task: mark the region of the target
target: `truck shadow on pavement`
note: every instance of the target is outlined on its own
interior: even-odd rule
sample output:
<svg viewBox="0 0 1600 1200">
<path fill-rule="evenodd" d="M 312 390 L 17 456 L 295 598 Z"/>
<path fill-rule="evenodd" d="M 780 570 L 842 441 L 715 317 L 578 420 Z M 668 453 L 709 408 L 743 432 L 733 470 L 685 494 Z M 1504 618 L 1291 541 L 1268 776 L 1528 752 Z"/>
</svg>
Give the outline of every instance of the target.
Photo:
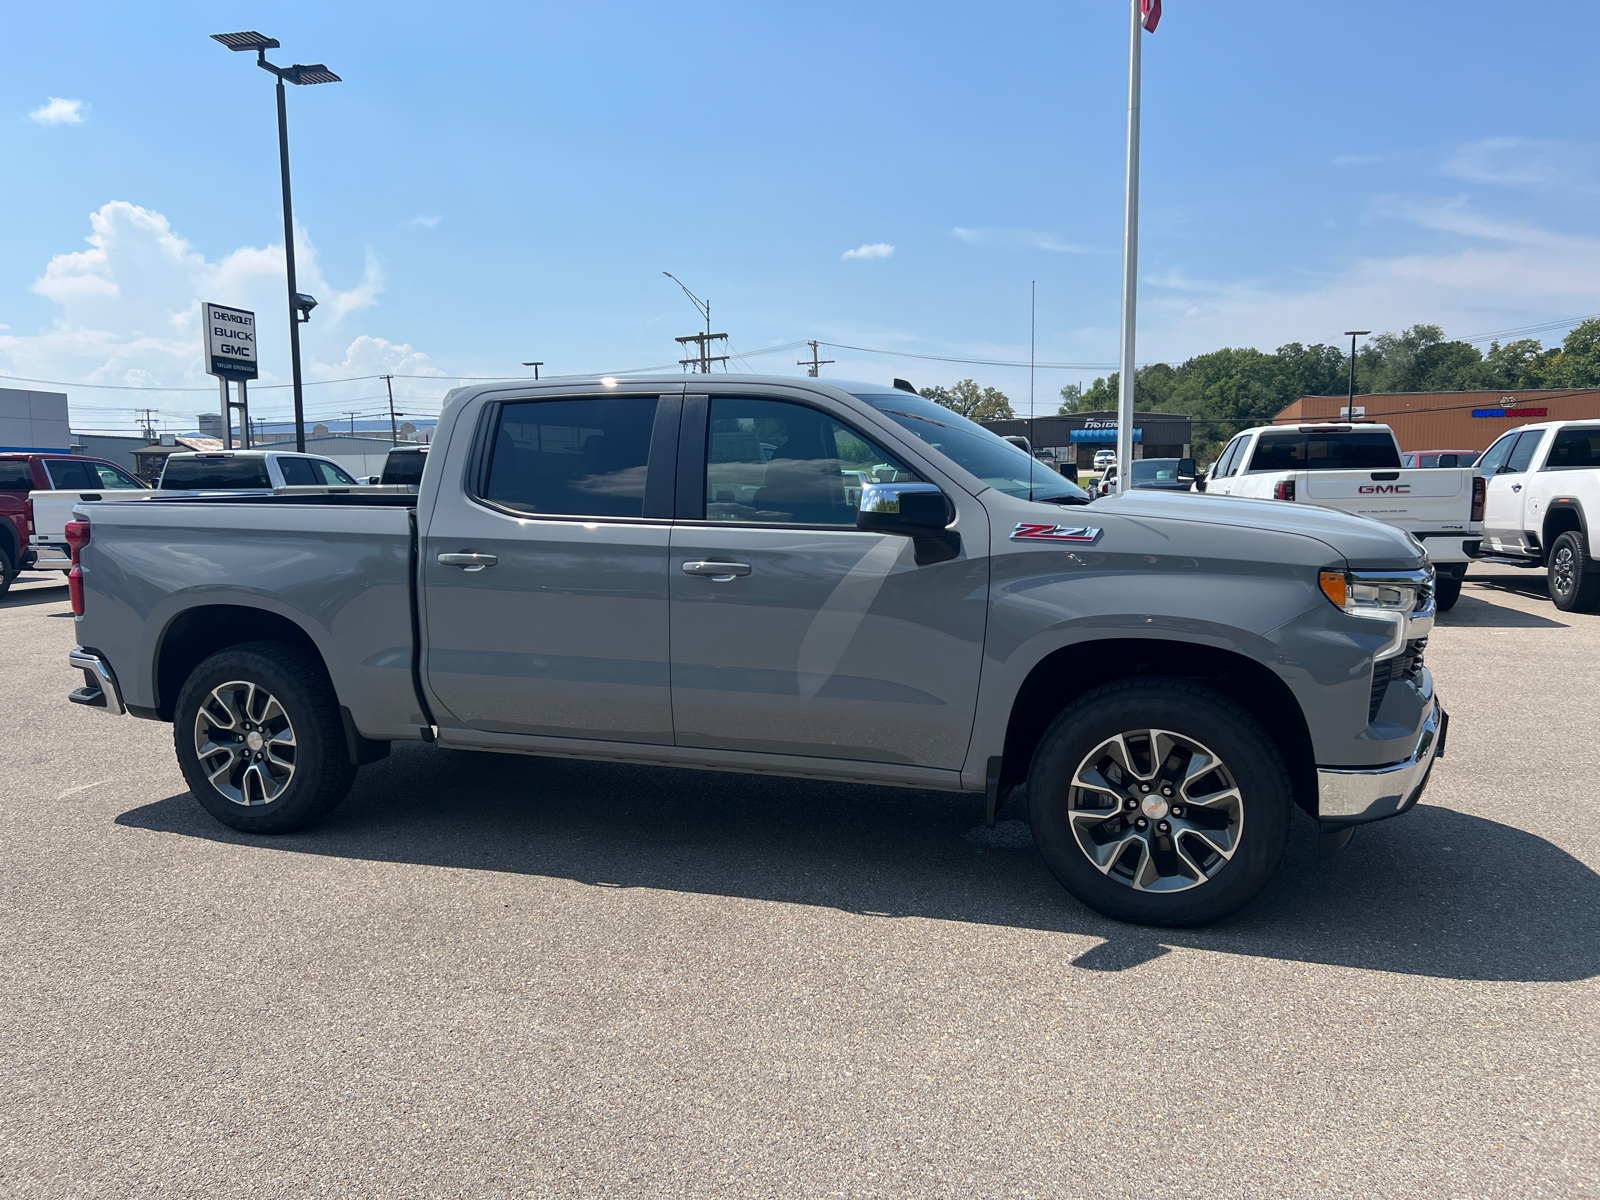
<svg viewBox="0 0 1600 1200">
<path fill-rule="evenodd" d="M 1449 612 L 1439 614 L 1437 622 L 1440 627 L 1519 628 L 1570 628 L 1567 622 L 1495 603 L 1492 591 L 1477 596 L 1464 591 L 1457 603 Z M 1536 595 L 1542 598 L 1544 590 L 1542 578 L 1536 594 L 1512 588 L 1498 589 L 1521 595 Z M 1550 612 L 1560 613 L 1552 606 Z"/>
<path fill-rule="evenodd" d="M 1178 947 L 1463 980 L 1572 981 L 1600 975 L 1600 875 L 1547 840 L 1506 825 L 1425 804 L 1402 818 L 1361 830 L 1344 856 L 1322 862 L 1313 823 L 1297 817 L 1284 868 L 1254 904 L 1224 922 L 1202 930 L 1148 930 L 1108 920 L 1076 903 L 1051 877 L 1019 822 L 998 839 L 982 829 L 978 797 L 692 770 L 462 752 L 398 743 L 391 758 L 363 770 L 348 800 L 320 826 L 278 838 L 242 834 L 218 824 L 186 792 L 127 812 L 118 825 L 280 852 L 552 877 L 603 887 L 638 887 L 827 907 L 884 919 L 921 918 L 999 925 L 1106 939 L 1075 960 L 1084 970 L 1127 970 Z M 1021 817 L 1014 804 L 1001 816 Z"/>
</svg>

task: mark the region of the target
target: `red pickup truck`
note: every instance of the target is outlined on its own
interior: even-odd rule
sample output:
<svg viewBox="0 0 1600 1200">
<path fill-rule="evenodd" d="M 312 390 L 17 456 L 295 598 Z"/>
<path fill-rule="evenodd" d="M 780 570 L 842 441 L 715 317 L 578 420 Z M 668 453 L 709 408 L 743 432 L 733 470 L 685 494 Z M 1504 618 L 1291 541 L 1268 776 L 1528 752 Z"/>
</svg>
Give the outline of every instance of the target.
<svg viewBox="0 0 1600 1200">
<path fill-rule="evenodd" d="M 27 503 L 29 492 L 36 490 L 59 490 L 92 485 L 83 475 L 89 464 L 108 467 L 122 476 L 128 472 L 105 460 L 78 455 L 51 453 L 0 453 L 0 598 L 6 594 L 16 574 L 32 564 L 33 555 L 29 548 L 32 525 Z"/>
</svg>

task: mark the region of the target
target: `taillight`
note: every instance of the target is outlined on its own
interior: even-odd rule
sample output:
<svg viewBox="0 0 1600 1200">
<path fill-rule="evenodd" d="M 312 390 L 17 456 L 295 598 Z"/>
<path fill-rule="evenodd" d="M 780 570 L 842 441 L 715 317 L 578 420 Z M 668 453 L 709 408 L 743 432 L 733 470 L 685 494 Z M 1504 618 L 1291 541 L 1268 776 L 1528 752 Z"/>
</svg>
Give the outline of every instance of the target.
<svg viewBox="0 0 1600 1200">
<path fill-rule="evenodd" d="M 79 561 L 80 551 L 90 543 L 91 530 L 89 521 L 72 521 L 65 524 L 64 535 L 72 551 L 72 566 L 68 574 L 69 596 L 73 613 L 80 616 L 84 614 L 85 607 L 82 580 L 82 571 Z"/>
<path fill-rule="evenodd" d="M 26 528 L 25 533 L 30 539 L 33 534 L 35 529 L 34 510 L 34 503 L 30 495 L 24 502 L 24 520 Z"/>
<path fill-rule="evenodd" d="M 1473 482 L 1472 499 L 1470 514 L 1470 520 L 1474 522 L 1481 522 L 1484 518 L 1487 482 L 1483 476 L 1474 476 Z"/>
<path fill-rule="evenodd" d="M 1296 497 L 1296 485 L 1294 480 L 1282 480 L 1275 485 L 1272 498 L 1282 501 L 1294 501 Z"/>
</svg>

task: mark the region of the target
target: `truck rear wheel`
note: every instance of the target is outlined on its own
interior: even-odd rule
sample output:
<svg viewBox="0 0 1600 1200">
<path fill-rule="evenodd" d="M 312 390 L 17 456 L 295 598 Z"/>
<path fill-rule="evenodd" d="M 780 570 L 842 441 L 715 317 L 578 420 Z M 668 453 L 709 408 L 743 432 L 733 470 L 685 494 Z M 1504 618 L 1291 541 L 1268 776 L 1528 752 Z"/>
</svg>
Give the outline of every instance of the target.
<svg viewBox="0 0 1600 1200">
<path fill-rule="evenodd" d="M 1547 579 L 1550 598 L 1557 608 L 1564 611 L 1590 612 L 1600 605 L 1600 573 L 1591 571 L 1585 537 L 1580 531 L 1572 530 L 1560 534 L 1551 545 L 1547 568 Z"/>
<path fill-rule="evenodd" d="M 282 642 L 255 642 L 227 648 L 205 659 L 184 682 L 175 707 L 174 735 L 178 761 L 192 793 L 209 814 L 235 829 L 255 833 L 282 833 L 304 828 L 318 821 L 343 800 L 355 778 L 333 689 L 320 665 L 298 648 Z"/>
<path fill-rule="evenodd" d="M 1044 736 L 1034 756 L 1028 786 L 1032 833 L 1051 872 L 1077 899 L 1107 916 L 1139 924 L 1175 927 L 1209 924 L 1253 900 L 1277 870 L 1287 843 L 1291 787 L 1284 762 L 1269 735 L 1244 709 L 1214 688 L 1176 679 L 1143 678 L 1118 681 L 1090 692 L 1060 714 Z"/>
<path fill-rule="evenodd" d="M 1436 609 L 1441 612 L 1448 611 L 1453 608 L 1459 599 L 1462 588 L 1463 579 L 1441 577 L 1436 579 L 1434 586 L 1434 593 Z"/>
<path fill-rule="evenodd" d="M 6 546 L 0 543 L 0 598 L 4 597 L 8 592 L 17 570 Z"/>
</svg>

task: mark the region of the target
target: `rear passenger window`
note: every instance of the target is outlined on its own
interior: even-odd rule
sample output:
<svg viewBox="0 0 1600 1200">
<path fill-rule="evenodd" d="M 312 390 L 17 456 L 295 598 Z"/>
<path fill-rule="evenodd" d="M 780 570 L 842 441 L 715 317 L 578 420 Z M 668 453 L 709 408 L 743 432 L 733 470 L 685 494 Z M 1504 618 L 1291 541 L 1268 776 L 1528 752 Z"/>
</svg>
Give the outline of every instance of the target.
<svg viewBox="0 0 1600 1200">
<path fill-rule="evenodd" d="M 0 461 L 0 491 L 28 491 L 33 489 L 31 472 L 28 462 L 19 460 Z"/>
<path fill-rule="evenodd" d="M 44 464 L 53 488 L 59 490 L 98 490 L 103 486 L 99 477 L 87 462 L 65 459 L 45 460 Z"/>
<path fill-rule="evenodd" d="M 707 521 L 855 526 L 861 488 L 869 483 L 916 480 L 916 475 L 873 443 L 816 409 L 783 401 L 714 398 L 711 402 L 706 477 L 706 517 Z"/>
<path fill-rule="evenodd" d="M 511 509 L 532 514 L 636 518 L 642 516 L 651 439 L 658 402 L 657 397 L 610 397 L 512 402 L 501 406 L 482 497 Z"/>
<path fill-rule="evenodd" d="M 278 463 L 286 485 L 297 486 L 316 485 L 322 482 L 314 470 L 313 460 L 302 458 L 288 457 L 279 459 Z"/>
</svg>

